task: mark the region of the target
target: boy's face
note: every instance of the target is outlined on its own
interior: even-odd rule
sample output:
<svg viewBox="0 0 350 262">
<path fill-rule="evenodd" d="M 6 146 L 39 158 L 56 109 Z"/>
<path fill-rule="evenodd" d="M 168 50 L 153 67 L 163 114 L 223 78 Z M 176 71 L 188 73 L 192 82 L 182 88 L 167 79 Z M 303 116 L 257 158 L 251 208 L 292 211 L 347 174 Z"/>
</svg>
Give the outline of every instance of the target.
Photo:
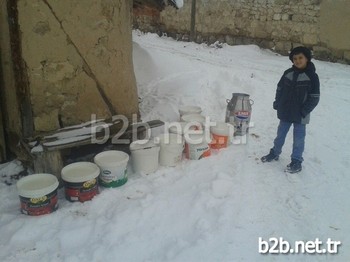
<svg viewBox="0 0 350 262">
<path fill-rule="evenodd" d="M 304 54 L 300 53 L 301 54 L 297 54 L 293 55 L 293 62 L 294 66 L 298 68 L 299 69 L 305 69 L 307 67 L 307 63 L 308 61 L 306 57 L 305 58 Z"/>
</svg>

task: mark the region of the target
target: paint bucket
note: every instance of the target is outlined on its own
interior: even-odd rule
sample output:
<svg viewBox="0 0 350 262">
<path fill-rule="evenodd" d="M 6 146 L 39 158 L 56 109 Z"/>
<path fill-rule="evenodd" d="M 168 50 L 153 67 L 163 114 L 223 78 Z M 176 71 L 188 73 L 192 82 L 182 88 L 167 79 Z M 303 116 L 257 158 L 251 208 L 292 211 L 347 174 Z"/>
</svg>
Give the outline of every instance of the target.
<svg viewBox="0 0 350 262">
<path fill-rule="evenodd" d="M 94 162 L 98 165 L 100 169 L 99 182 L 101 186 L 108 187 L 116 187 L 124 185 L 127 181 L 127 164 L 129 159 L 129 155 L 121 151 L 111 150 L 109 151 L 105 151 L 98 154 L 94 157 Z"/>
<path fill-rule="evenodd" d="M 186 140 L 185 146 L 185 150 L 186 158 L 190 159 L 191 160 L 198 160 L 203 158 L 208 157 L 211 155 L 210 147 L 208 141 L 206 141 L 206 138 L 204 134 L 186 134 L 185 137 L 185 142 Z"/>
<path fill-rule="evenodd" d="M 131 143 L 130 146 L 132 165 L 134 171 L 137 172 L 148 174 L 155 172 L 158 168 L 159 164 L 159 155 L 160 147 L 153 142 L 149 140 L 138 140 Z"/>
<path fill-rule="evenodd" d="M 21 206 L 21 212 L 26 215 L 37 216 L 51 213 L 58 209 L 58 205 L 57 190 L 59 183 L 57 179 L 54 175 L 42 173 L 38 174 L 29 175 L 20 179 L 16 184 L 20 200 Z"/>
<path fill-rule="evenodd" d="M 216 122 L 216 125 L 210 127 L 210 130 L 212 137 L 211 145 L 210 143 L 211 148 L 216 149 L 226 148 L 227 147 L 230 133 L 229 125 L 228 123 L 220 122 Z"/>
<path fill-rule="evenodd" d="M 65 193 L 66 199 L 73 202 L 78 201 L 82 202 L 90 200 L 99 193 L 98 188 L 97 177 L 99 176 L 100 170 L 96 164 L 88 162 L 77 162 L 66 166 L 62 169 L 61 173 L 65 188 Z"/>
<path fill-rule="evenodd" d="M 192 114 L 201 114 L 202 110 L 201 107 L 197 106 L 183 106 L 179 108 L 180 119 L 183 115 Z"/>
<path fill-rule="evenodd" d="M 189 132 L 191 130 L 196 130 L 197 128 L 196 126 L 191 124 L 192 123 L 184 122 L 174 122 L 169 124 L 169 128 L 168 129 L 169 133 L 173 134 L 177 134 L 182 136 L 184 142 L 184 134 Z M 185 146 L 183 149 L 183 152 L 185 152 Z"/>
<path fill-rule="evenodd" d="M 159 161 L 160 165 L 165 166 L 175 166 L 181 161 L 184 148 L 184 141 L 182 136 L 178 134 L 167 133 L 159 136 L 160 151 L 159 156 Z"/>
<path fill-rule="evenodd" d="M 196 131 L 197 130 L 201 130 L 204 129 L 205 119 L 206 118 L 202 115 L 198 114 L 186 114 L 188 115 L 184 115 L 181 117 L 181 121 L 188 122 L 186 123 L 191 123 L 191 125 L 195 126 Z"/>
</svg>

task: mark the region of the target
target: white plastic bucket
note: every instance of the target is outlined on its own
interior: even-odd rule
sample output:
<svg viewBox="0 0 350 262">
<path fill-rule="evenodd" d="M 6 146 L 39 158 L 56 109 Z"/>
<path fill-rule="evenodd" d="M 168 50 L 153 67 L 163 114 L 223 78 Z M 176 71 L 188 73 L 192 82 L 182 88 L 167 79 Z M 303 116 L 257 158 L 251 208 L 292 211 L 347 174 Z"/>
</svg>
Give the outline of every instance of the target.
<svg viewBox="0 0 350 262">
<path fill-rule="evenodd" d="M 196 127 L 195 129 L 198 130 L 200 130 L 204 128 L 205 121 L 205 117 L 203 115 L 197 114 L 186 114 L 188 115 L 184 115 L 181 117 L 181 121 L 187 122 L 190 123 Z"/>
<path fill-rule="evenodd" d="M 148 140 L 138 140 L 131 143 L 130 146 L 132 165 L 134 171 L 137 172 L 148 174 L 155 172 L 158 168 L 159 164 L 159 153 L 160 149 L 159 145 L 155 145 L 152 141 Z"/>
<path fill-rule="evenodd" d="M 59 183 L 57 179 L 54 175 L 42 173 L 43 174 L 37 174 L 29 175 L 20 179 L 17 183 L 17 188 L 20 199 L 21 205 L 21 212 L 25 214 L 35 216 L 52 213 L 53 211 L 57 210 L 58 206 L 57 190 Z"/>
<path fill-rule="evenodd" d="M 220 122 L 216 122 L 216 124 L 215 126 L 211 126 L 210 129 L 212 136 L 212 140 L 211 145 L 210 143 L 211 148 L 216 149 L 226 148 L 227 147 L 230 133 L 230 128 L 229 123 Z"/>
<path fill-rule="evenodd" d="M 160 151 L 159 156 L 159 161 L 160 165 L 165 166 L 176 166 L 182 159 L 182 154 L 184 147 L 184 142 L 183 137 L 179 134 L 166 133 L 159 136 Z"/>
<path fill-rule="evenodd" d="M 194 134 L 188 135 L 188 133 L 185 137 L 186 142 L 185 146 L 185 150 L 186 158 L 190 159 L 191 160 L 198 160 L 203 158 L 208 157 L 211 155 L 210 147 L 208 141 L 206 141 L 206 136 L 203 134 Z"/>
<path fill-rule="evenodd" d="M 183 106 L 179 108 L 180 119 L 183 115 L 192 114 L 201 114 L 202 110 L 201 107 L 197 106 Z"/>
<path fill-rule="evenodd" d="M 99 166 L 100 170 L 100 174 L 99 179 L 100 185 L 107 187 L 117 187 L 123 185 L 127 182 L 127 164 L 129 159 L 129 155 L 125 152 L 114 150 L 106 151 L 97 154 L 94 158 L 94 162 Z"/>
<path fill-rule="evenodd" d="M 90 200 L 96 195 L 98 194 L 98 187 L 97 178 L 100 173 L 100 169 L 96 164 L 88 162 L 78 162 L 67 165 L 63 168 L 61 172 L 62 178 L 64 182 L 66 199 L 70 201 L 78 201 L 82 202 Z"/>
</svg>

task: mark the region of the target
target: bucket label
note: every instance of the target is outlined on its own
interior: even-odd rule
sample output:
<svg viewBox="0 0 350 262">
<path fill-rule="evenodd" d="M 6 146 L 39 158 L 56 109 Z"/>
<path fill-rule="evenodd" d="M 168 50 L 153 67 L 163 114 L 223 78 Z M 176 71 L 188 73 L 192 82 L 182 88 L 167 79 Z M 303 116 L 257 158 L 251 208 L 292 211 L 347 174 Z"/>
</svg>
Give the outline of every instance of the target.
<svg viewBox="0 0 350 262">
<path fill-rule="evenodd" d="M 21 212 L 25 214 L 35 216 L 52 213 L 53 212 L 58 209 L 58 204 L 57 189 L 51 193 L 47 195 L 37 198 L 28 198 L 20 196 L 21 208 Z"/>
<path fill-rule="evenodd" d="M 242 121 L 247 120 L 248 120 L 248 119 L 250 116 L 250 112 L 248 111 L 238 111 L 236 112 L 235 113 L 235 117 L 239 119 L 240 120 L 244 120 Z"/>
<path fill-rule="evenodd" d="M 189 159 L 194 160 L 198 160 L 207 157 L 209 157 L 211 154 L 210 148 L 208 144 L 204 145 L 203 144 L 199 145 L 195 145 L 186 143 L 185 147 L 186 153 L 186 157 Z"/>
<path fill-rule="evenodd" d="M 90 200 L 96 195 L 98 194 L 98 186 L 97 181 L 96 179 L 92 179 L 84 182 L 77 183 L 73 183 L 64 181 L 65 185 L 65 191 L 66 199 L 70 201 L 78 201 L 82 202 Z"/>
<path fill-rule="evenodd" d="M 36 198 L 31 198 L 30 201 L 32 204 L 40 204 L 45 202 L 46 200 L 47 202 L 47 196 L 42 196 L 44 197 Z"/>
<path fill-rule="evenodd" d="M 100 175 L 99 180 L 100 184 L 105 187 L 115 187 L 120 186 L 126 183 L 127 179 L 127 168 L 123 169 L 121 169 L 112 171 L 108 170 L 102 170 Z"/>
<path fill-rule="evenodd" d="M 213 139 L 211 143 L 210 144 L 211 148 L 216 149 L 226 148 L 228 144 L 228 136 L 224 136 L 213 134 L 212 135 Z"/>
</svg>

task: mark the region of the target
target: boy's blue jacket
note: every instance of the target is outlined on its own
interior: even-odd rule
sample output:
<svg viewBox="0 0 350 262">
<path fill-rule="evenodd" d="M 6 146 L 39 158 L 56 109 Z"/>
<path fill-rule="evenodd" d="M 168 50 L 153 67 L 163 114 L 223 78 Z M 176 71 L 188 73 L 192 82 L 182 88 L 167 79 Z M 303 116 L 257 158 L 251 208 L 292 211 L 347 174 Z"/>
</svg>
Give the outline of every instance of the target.
<svg viewBox="0 0 350 262">
<path fill-rule="evenodd" d="M 308 124 L 310 119 L 310 113 L 318 104 L 320 97 L 320 85 L 318 76 L 314 64 L 309 61 L 307 66 L 303 71 L 295 67 L 295 66 L 285 71 L 277 86 L 275 100 L 272 107 L 277 110 L 278 118 L 283 121 L 295 123 Z"/>
</svg>

